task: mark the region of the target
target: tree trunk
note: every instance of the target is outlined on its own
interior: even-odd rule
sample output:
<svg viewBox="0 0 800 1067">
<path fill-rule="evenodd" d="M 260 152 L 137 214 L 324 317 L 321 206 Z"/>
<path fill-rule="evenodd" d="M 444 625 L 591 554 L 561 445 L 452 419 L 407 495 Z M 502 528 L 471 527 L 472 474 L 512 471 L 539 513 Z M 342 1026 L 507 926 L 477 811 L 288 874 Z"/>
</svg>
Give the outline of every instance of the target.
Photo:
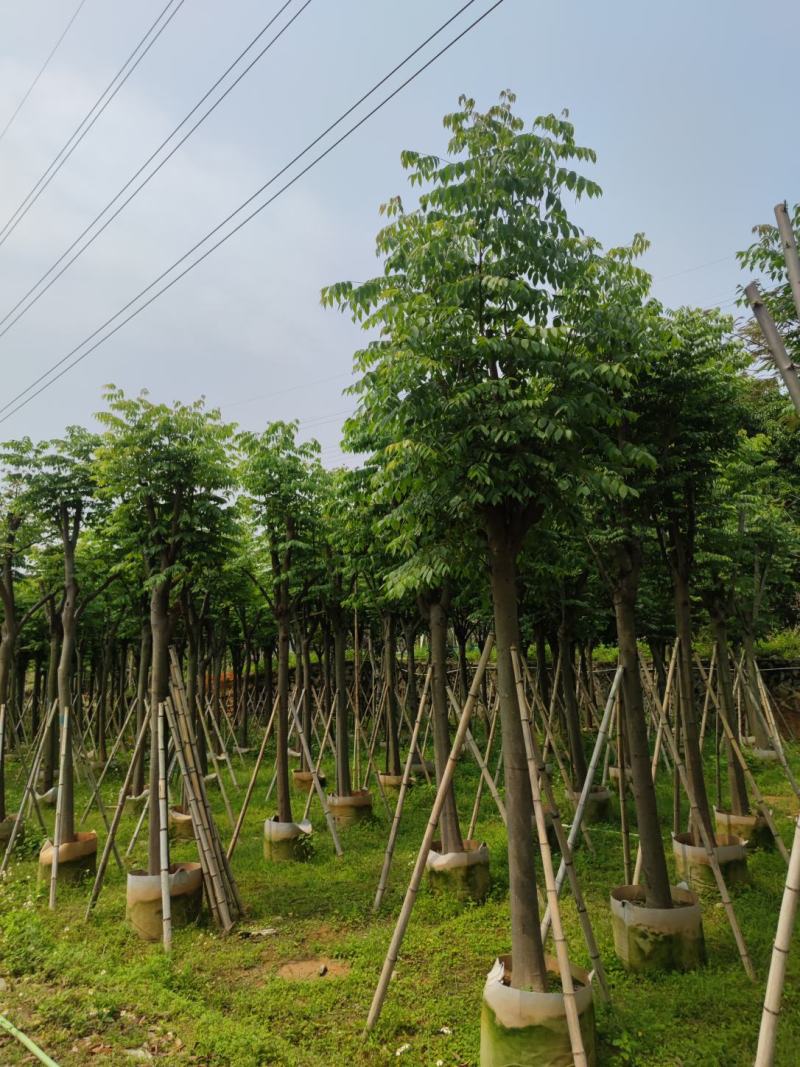
<svg viewBox="0 0 800 1067">
<path fill-rule="evenodd" d="M 714 832 L 704 778 L 693 684 L 693 651 L 691 609 L 688 578 L 681 567 L 673 569 L 674 603 L 677 635 L 680 641 L 676 666 L 683 730 L 685 759 L 688 778 L 700 816 L 712 842 L 714 842 Z M 700 843 L 699 831 L 693 826 L 693 838 L 696 844 Z"/>
<path fill-rule="evenodd" d="M 50 625 L 47 677 L 46 682 L 47 715 L 58 698 L 58 668 L 60 645 L 60 618 L 53 608 Z M 44 791 L 51 789 L 54 785 L 58 755 L 58 716 L 54 715 L 45 743 L 44 756 Z"/>
<path fill-rule="evenodd" d="M 75 575 L 74 544 L 66 539 L 64 546 L 65 588 L 61 615 L 62 643 L 57 675 L 59 710 L 59 724 L 63 723 L 64 709 L 69 708 L 76 714 L 78 709 L 72 707 L 72 671 L 75 652 L 77 621 L 76 615 L 78 588 Z M 60 783 L 62 799 L 61 842 L 75 841 L 74 816 L 74 783 L 72 737 L 74 714 L 69 714 L 67 722 L 67 740 L 65 752 L 65 765 L 61 770 L 64 779 Z"/>
<path fill-rule="evenodd" d="M 409 715 L 413 720 L 419 701 L 416 673 L 415 642 L 417 630 L 413 623 L 407 623 L 404 627 L 404 641 L 406 649 L 406 704 Z"/>
<path fill-rule="evenodd" d="M 336 792 L 339 797 L 351 796 L 352 790 L 350 767 L 350 759 L 346 657 L 346 644 L 347 632 L 340 618 L 333 618 L 334 665 L 336 712 L 336 773 L 337 781 Z"/>
<path fill-rule="evenodd" d="M 760 713 L 760 695 L 757 682 L 755 648 L 754 634 L 749 630 L 745 630 L 743 640 L 745 653 L 744 664 L 744 674 L 746 682 L 743 689 L 748 720 L 751 732 L 754 737 L 756 747 L 763 749 L 771 749 L 772 745 L 765 728 L 763 717 Z"/>
<path fill-rule="evenodd" d="M 140 647 L 137 677 L 136 704 L 136 737 L 140 733 L 147 711 L 146 700 L 152 650 L 152 637 L 150 625 L 148 620 L 143 620 L 140 635 Z M 130 792 L 134 796 L 140 796 L 144 789 L 144 771 L 145 767 L 144 752 L 144 746 L 139 753 L 134 771 Z"/>
<path fill-rule="evenodd" d="M 537 671 L 537 681 L 539 696 L 543 706 L 548 710 L 550 703 L 550 692 L 547 662 L 545 628 L 538 624 L 535 628 L 535 640 Z"/>
<path fill-rule="evenodd" d="M 723 712 L 728 721 L 731 730 L 738 743 L 739 737 L 739 726 L 733 690 L 733 685 L 730 668 L 727 626 L 724 614 L 719 604 L 709 605 L 709 612 L 717 653 L 717 671 L 718 693 Z M 737 759 L 726 733 L 725 740 L 726 757 L 730 794 L 731 813 L 738 815 L 750 815 L 750 808 L 743 769 Z"/>
<path fill-rule="evenodd" d="M 430 631 L 432 676 L 431 688 L 436 779 L 438 785 L 445 771 L 451 747 L 449 724 L 449 705 L 447 691 L 447 628 L 446 597 L 429 600 L 428 614 Z M 463 852 L 464 848 L 452 781 L 444 800 L 439 825 L 443 853 Z"/>
<path fill-rule="evenodd" d="M 302 668 L 302 685 L 303 695 L 301 711 L 301 723 L 308 747 L 313 759 L 312 730 L 313 706 L 313 687 L 310 648 L 310 635 L 303 633 L 300 639 L 300 657 Z M 308 764 L 303 746 L 299 745 L 301 752 L 301 767 L 306 771 L 310 772 L 313 768 Z"/>
<path fill-rule="evenodd" d="M 159 874 L 160 866 L 160 825 L 158 795 L 159 772 L 158 747 L 158 714 L 160 704 L 164 702 L 169 694 L 169 657 L 170 623 L 169 610 L 170 588 L 168 581 L 163 579 L 152 589 L 150 603 L 150 620 L 152 643 L 152 656 L 150 694 L 150 768 L 148 806 L 149 820 L 148 849 L 148 874 Z"/>
<path fill-rule="evenodd" d="M 290 635 L 288 618 L 283 614 L 278 617 L 278 706 L 276 768 L 277 776 L 278 820 L 285 823 L 292 822 L 292 815 L 289 785 L 288 760 L 289 698 L 289 655 Z"/>
<path fill-rule="evenodd" d="M 587 766 L 581 731 L 580 717 L 576 693 L 571 626 L 567 620 L 563 620 L 558 631 L 558 637 L 561 671 L 562 694 L 564 699 L 564 708 L 571 759 L 572 785 L 575 792 L 580 792 L 586 779 Z"/>
<path fill-rule="evenodd" d="M 397 776 L 402 774 L 399 745 L 399 713 L 396 690 L 396 619 L 392 613 L 383 613 L 383 632 L 384 682 L 386 689 L 385 716 L 386 726 L 386 773 Z"/>
<path fill-rule="evenodd" d="M 547 981 L 540 927 L 534 860 L 534 843 L 531 789 L 510 648 L 518 644 L 519 635 L 516 578 L 516 558 L 521 539 L 508 531 L 504 515 L 496 509 L 486 518 L 496 641 L 497 683 L 501 722 L 507 822 L 511 921 L 511 937 L 513 960 L 512 984 L 515 988 L 545 991 Z"/>
<path fill-rule="evenodd" d="M 646 891 L 646 906 L 656 908 L 670 908 L 672 904 L 670 886 L 659 821 L 655 789 L 651 773 L 651 764 L 636 638 L 636 602 L 641 561 L 641 550 L 638 542 L 620 542 L 616 550 L 615 586 L 613 595 L 620 659 L 623 670 L 622 687 L 625 710 L 624 720 Z"/>
<path fill-rule="evenodd" d="M 0 822 L 7 817 L 5 789 L 5 753 L 9 743 L 8 738 L 11 727 L 11 719 L 8 706 L 8 696 L 11 660 L 14 640 L 9 638 L 9 633 L 4 620 L 2 627 L 2 637 L 0 641 L 0 706 L 6 705 L 5 735 L 4 742 L 0 747 Z"/>
</svg>

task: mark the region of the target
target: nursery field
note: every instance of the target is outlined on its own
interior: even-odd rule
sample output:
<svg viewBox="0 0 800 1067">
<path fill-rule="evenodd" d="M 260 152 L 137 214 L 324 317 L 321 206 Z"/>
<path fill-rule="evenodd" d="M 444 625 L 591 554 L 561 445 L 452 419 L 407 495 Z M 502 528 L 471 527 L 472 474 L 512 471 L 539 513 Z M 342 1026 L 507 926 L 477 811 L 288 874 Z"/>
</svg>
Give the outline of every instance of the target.
<svg viewBox="0 0 800 1067">
<path fill-rule="evenodd" d="M 482 987 L 495 955 L 509 950 L 508 880 L 505 833 L 491 797 L 483 795 L 477 833 L 490 847 L 493 885 L 488 902 L 476 907 L 421 890 L 379 1024 L 366 1040 L 363 1025 L 433 798 L 433 788 L 420 783 L 409 793 L 388 891 L 379 918 L 371 910 L 390 822 L 377 797 L 373 822 L 340 831 L 345 855 L 337 860 L 317 802 L 313 803 L 313 852 L 306 863 L 264 863 L 260 821 L 275 809 L 263 803 L 270 772 L 264 768 L 232 864 L 247 912 L 229 937 L 220 937 L 210 923 L 175 931 L 171 958 L 156 944 L 143 943 L 126 927 L 123 878 L 112 861 L 98 905 L 89 922 L 83 920 L 89 888 L 60 886 L 57 912 L 47 910 L 47 886 L 37 886 L 38 829 L 31 818 L 26 842 L 0 891 L 0 1010 L 62 1065 L 154 1063 L 250 1067 L 268 1063 L 324 1067 L 342 1064 L 477 1065 Z M 759 978 L 755 986 L 744 975 L 721 904 L 709 899 L 703 909 L 709 965 L 694 973 L 627 976 L 614 955 L 607 892 L 623 880 L 617 801 L 610 819 L 591 828 L 592 855 L 582 846 L 575 858 L 612 990 L 612 1006 L 597 1005 L 599 1062 L 640 1067 L 739 1067 L 753 1062 L 768 962 L 787 867 L 777 852 L 755 852 L 749 857 L 750 885 L 732 888 L 733 902 Z M 800 1028 L 800 954 L 790 955 L 775 1064 L 785 1067 L 796 1065 Z M 796 803 L 780 767 L 751 764 L 788 845 Z M 477 765 L 464 756 L 456 776 L 459 813 L 468 821 L 478 778 Z M 563 913 L 572 956 L 581 965 L 588 964 L 573 904 L 565 889 Z M 0 1036 L 0 1064 L 9 1065 L 35 1062 L 13 1039 Z M 209 792 L 224 839 L 229 833 L 218 789 Z M 127 846 L 136 819 L 132 808 L 123 817 L 119 840 Z M 123 770 L 103 786 L 107 805 L 114 806 Z M 671 812 L 671 783 L 659 782 L 659 809 Z M 173 860 L 194 859 L 192 842 L 173 845 Z M 253 763 L 234 763 L 240 785 L 239 802 Z M 786 746 L 794 773 L 800 774 L 800 748 Z M 143 834 L 130 862 L 143 864 L 147 845 Z M 712 783 L 715 770 L 707 753 L 706 777 Z M 95 811 L 87 824 L 103 829 Z"/>
</svg>

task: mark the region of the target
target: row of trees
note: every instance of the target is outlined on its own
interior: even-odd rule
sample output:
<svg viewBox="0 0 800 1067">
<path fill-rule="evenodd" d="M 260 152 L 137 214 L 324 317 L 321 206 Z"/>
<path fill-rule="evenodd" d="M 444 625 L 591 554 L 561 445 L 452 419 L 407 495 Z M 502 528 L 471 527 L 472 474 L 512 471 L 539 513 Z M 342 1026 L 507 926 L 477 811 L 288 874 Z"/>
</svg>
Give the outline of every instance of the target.
<svg viewBox="0 0 800 1067">
<path fill-rule="evenodd" d="M 636 639 L 646 637 L 659 670 L 667 641 L 680 636 L 678 674 L 684 753 L 699 811 L 713 840 L 691 676 L 698 611 L 717 645 L 721 695 L 734 722 L 728 648 L 739 644 L 751 658 L 757 636 L 771 625 L 794 625 L 798 472 L 792 408 L 771 380 L 749 374 L 750 352 L 721 312 L 665 309 L 650 295 L 650 278 L 636 262 L 648 245 L 640 235 L 627 247 L 605 250 L 569 219 L 568 202 L 601 192 L 581 170 L 594 160 L 565 117 L 540 117 L 527 131 L 506 94 L 484 114 L 468 99 L 448 118 L 448 160 L 406 152 L 402 163 L 421 192 L 413 210 L 392 199 L 377 244 L 384 271 L 366 283 L 332 285 L 322 300 L 350 312 L 370 333 L 356 360 L 358 410 L 345 426 L 345 446 L 366 459 L 355 469 L 325 470 L 315 442 L 300 443 L 297 423 L 273 423 L 261 433 L 240 433 L 201 403 L 162 405 L 108 388 L 98 433 L 73 427 L 58 441 L 12 441 L 3 447 L 0 702 L 20 711 L 33 666 L 33 707 L 79 705 L 78 692 L 97 691 L 96 745 L 105 752 L 104 714 L 115 680 L 127 675 L 140 724 L 168 695 L 168 644 L 180 644 L 191 706 L 210 695 L 217 706 L 222 665 L 229 660 L 241 691 L 261 662 L 277 693 L 278 818 L 292 821 L 288 768 L 290 656 L 295 654 L 309 728 L 313 658 L 322 665 L 336 712 L 337 794 L 351 794 L 348 662 L 356 618 L 383 666 L 387 772 L 399 774 L 398 644 L 405 650 L 409 699 L 416 701 L 415 638 L 424 631 L 431 663 L 434 740 L 438 775 L 449 748 L 447 670 L 451 641 L 457 647 L 462 693 L 466 688 L 468 641 L 495 630 L 508 828 L 515 986 L 542 989 L 545 979 L 534 870 L 530 788 L 511 657 L 513 647 L 562 663 L 559 678 L 573 787 L 580 790 L 587 768 L 576 692 L 594 643 L 616 639 L 624 672 L 625 724 L 649 904 L 669 908 L 671 900 L 651 773 Z M 440 825 L 445 852 L 464 848 L 453 795 L 448 796 Z M 731 760 L 731 804 L 746 811 L 747 794 Z M 158 870 L 158 817 L 150 819 L 150 867 Z M 765 230 L 748 254 L 755 259 L 775 242 Z M 53 778 L 57 722 L 48 749 L 47 782 Z M 68 791 L 63 840 L 75 831 Z M 156 799 L 154 747 L 150 758 L 151 804 Z M 246 700 L 238 727 L 247 743 Z M 0 819 L 6 814 L 0 770 Z M 144 760 L 133 789 L 144 784 Z"/>
</svg>

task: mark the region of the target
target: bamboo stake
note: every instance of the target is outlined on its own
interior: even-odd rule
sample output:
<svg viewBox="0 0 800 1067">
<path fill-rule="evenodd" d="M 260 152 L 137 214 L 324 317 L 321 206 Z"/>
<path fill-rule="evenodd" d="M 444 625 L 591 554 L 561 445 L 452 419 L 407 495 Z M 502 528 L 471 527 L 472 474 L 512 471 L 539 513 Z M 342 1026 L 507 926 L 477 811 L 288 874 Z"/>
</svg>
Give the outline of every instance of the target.
<svg viewBox="0 0 800 1067">
<path fill-rule="evenodd" d="M 534 756 L 530 726 L 524 691 L 521 681 L 518 662 L 515 662 L 515 673 L 517 680 L 518 702 L 527 756 L 530 785 L 549 910 L 552 918 L 552 930 L 562 987 L 563 1000 L 574 1065 L 580 1067 L 588 1063 L 582 1037 L 566 940 L 562 925 L 551 852 L 539 785 L 539 773 L 546 775 L 546 770 L 537 768 Z M 516 648 L 511 648 L 512 659 L 516 660 Z"/>
<path fill-rule="evenodd" d="M 191 754 L 184 748 L 183 737 L 176 709 L 168 699 L 165 703 L 166 714 L 175 744 L 175 749 L 182 775 L 198 847 L 198 853 L 206 884 L 207 894 L 212 913 L 219 924 L 226 932 L 231 929 L 233 924 L 220 874 L 215 862 L 204 820 L 200 810 L 200 800 L 195 788 L 198 775 L 196 768 L 190 764 Z"/>
<path fill-rule="evenodd" d="M 472 839 L 474 833 L 479 811 L 484 779 L 482 774 L 479 779 L 472 811 L 469 827 L 467 834 L 467 839 Z M 490 723 L 488 739 L 484 755 L 484 761 L 488 767 L 488 762 L 493 744 L 498 716 L 498 711 L 496 706 L 492 713 Z M 496 774 L 494 777 L 496 783 Z"/>
<path fill-rule="evenodd" d="M 236 822 L 226 853 L 230 861 L 236 848 L 241 830 L 255 787 L 257 778 L 264 756 L 269 737 L 271 732 L 278 705 L 279 697 L 276 696 L 273 707 L 262 741 L 245 795 L 242 807 Z"/>
<path fill-rule="evenodd" d="M 487 638 L 453 741 L 451 751 L 440 781 L 411 878 L 384 963 L 378 984 L 374 994 L 364 1032 L 372 1030 L 380 1015 L 383 1004 L 424 872 L 428 855 L 435 835 L 447 791 L 452 781 L 472 711 L 479 695 L 480 681 L 489 658 L 495 637 L 491 633 Z"/>
<path fill-rule="evenodd" d="M 789 216 L 786 201 L 775 205 L 774 210 L 793 297 L 798 316 L 800 319 L 800 258 L 791 220 Z"/>
<path fill-rule="evenodd" d="M 492 776 L 468 727 L 465 736 L 466 743 L 477 764 L 494 800 L 504 825 L 507 826 L 507 816 L 505 806 Z M 460 716 L 461 710 L 449 684 L 447 690 L 448 697 L 456 716 Z"/>
<path fill-rule="evenodd" d="M 315 767 L 316 773 L 318 776 L 322 764 L 326 742 L 330 744 L 333 749 L 334 760 L 335 758 L 335 749 L 330 738 L 330 732 L 332 723 L 336 710 L 336 694 L 334 694 L 334 698 L 328 715 L 323 736 L 322 743 L 319 748 L 317 761 Z M 303 821 L 308 817 L 313 796 L 313 792 L 309 791 L 304 808 Z"/>
<path fill-rule="evenodd" d="M 664 727 L 665 739 L 672 752 L 673 762 L 690 803 L 690 824 L 696 827 L 707 855 L 734 938 L 745 972 L 751 980 L 755 981 L 755 974 L 743 936 L 741 932 L 717 857 L 706 827 L 700 815 L 687 773 L 662 707 L 654 689 L 653 698 L 659 710 Z"/>
<path fill-rule="evenodd" d="M 622 666 L 618 666 L 609 692 L 595 745 L 589 765 L 584 783 L 567 840 L 569 854 L 573 851 L 580 829 L 590 790 L 607 737 L 617 691 L 621 681 L 623 670 Z M 567 871 L 566 854 L 562 854 L 556 882 L 556 892 L 560 894 Z M 541 926 L 542 942 L 546 939 L 550 924 L 550 908 L 548 904 Z"/>
<path fill-rule="evenodd" d="M 626 804 L 626 789 L 625 780 L 626 776 L 623 735 L 623 724 L 622 717 L 624 713 L 621 698 L 621 691 L 618 689 L 616 701 L 617 743 L 618 789 L 620 809 L 620 822 L 622 839 L 624 876 L 626 885 L 630 885 L 631 873 L 631 857 Z"/>
<path fill-rule="evenodd" d="M 556 836 L 567 871 L 584 938 L 594 971 L 598 979 L 602 1000 L 610 1002 L 610 993 L 604 968 L 574 863 L 573 857 L 558 809 L 550 778 L 545 765 L 543 755 L 534 732 L 530 715 L 530 706 L 527 701 L 521 679 L 518 654 L 515 648 L 512 653 L 524 739 L 532 783 L 541 781 Z M 555 885 L 556 893 L 555 904 L 558 898 L 558 889 Z M 537 821 L 537 832 L 541 835 Z"/>
<path fill-rule="evenodd" d="M 23 823 L 23 815 L 27 800 L 31 798 L 35 807 L 42 828 L 46 833 L 46 828 L 36 799 L 35 786 L 44 750 L 44 745 L 58 705 L 55 700 L 50 709 L 41 732 L 37 750 L 34 756 L 23 795 L 12 829 L 0 869 L 0 876 L 4 876 L 19 833 Z"/>
<path fill-rule="evenodd" d="M 432 674 L 432 667 L 428 666 L 416 717 L 411 734 L 411 742 L 406 759 L 403 776 L 384 857 L 381 873 L 372 909 L 374 914 L 378 912 L 388 883 L 388 879 L 406 795 L 410 779 L 416 741 L 418 736 L 426 702 L 428 690 Z"/>
<path fill-rule="evenodd" d="M 169 858 L 168 790 L 165 743 L 164 716 L 164 707 L 162 703 L 158 710 L 157 725 L 158 757 L 158 789 L 161 899 L 162 903 L 162 932 L 163 948 L 166 953 L 171 953 L 172 931 Z"/>
<path fill-rule="evenodd" d="M 718 719 L 722 725 L 727 739 L 735 756 L 743 771 L 747 784 L 753 795 L 756 804 L 773 836 L 779 851 L 788 865 L 790 856 L 767 805 L 754 777 L 747 764 L 738 741 L 733 733 L 731 726 L 718 700 L 715 695 L 714 701 Z M 702 666 L 698 659 L 698 665 L 702 673 Z"/>
<path fill-rule="evenodd" d="M 99 897 L 111 851 L 112 843 L 116 835 L 128 794 L 137 761 L 143 748 L 150 724 L 149 718 L 145 717 L 140 730 L 119 796 L 117 805 L 112 820 L 110 831 L 106 839 L 89 901 L 86 909 L 85 918 L 87 920 Z"/>
<path fill-rule="evenodd" d="M 52 851 L 51 874 L 49 893 L 49 910 L 55 910 L 56 900 L 59 850 L 61 845 L 63 813 L 64 774 L 68 743 L 70 710 L 69 706 L 65 706 L 62 714 L 59 755 L 59 777 Z"/>
<path fill-rule="evenodd" d="M 204 735 L 208 752 L 210 756 L 221 794 L 228 819 L 232 829 L 235 825 L 235 821 L 229 799 L 223 781 L 221 769 L 216 755 L 214 751 L 205 716 L 202 709 L 198 709 L 198 716 Z"/>
<path fill-rule="evenodd" d="M 754 1067 L 773 1067 L 778 1025 L 787 963 L 796 918 L 800 888 L 800 816 L 795 823 L 795 832 L 793 842 L 768 976 Z"/>
<path fill-rule="evenodd" d="M 128 725 L 133 712 L 135 709 L 135 702 L 132 702 L 125 720 L 110 754 L 96 782 L 96 789 L 99 791 L 109 768 L 123 739 L 124 733 Z M 84 823 L 88 815 L 95 797 L 94 792 L 88 802 L 80 820 L 79 825 Z"/>
<path fill-rule="evenodd" d="M 800 413 L 800 384 L 795 366 L 786 349 L 784 342 L 770 313 L 765 304 L 757 282 L 753 281 L 744 290 L 746 296 L 766 342 L 773 360 L 782 377 L 796 410 Z"/>
<path fill-rule="evenodd" d="M 793 774 L 786 759 L 784 750 L 779 738 L 773 734 L 758 703 L 754 701 L 752 706 L 757 717 L 761 718 L 761 724 L 765 731 L 772 741 L 777 755 L 789 783 L 796 796 L 800 799 L 800 786 Z M 745 682 L 743 672 L 739 664 L 735 664 L 737 672 L 742 680 L 742 690 L 745 686 Z"/>
<path fill-rule="evenodd" d="M 311 769 L 313 784 L 319 798 L 337 857 L 342 857 L 343 851 L 336 830 L 335 823 L 328 806 L 324 791 L 321 785 L 317 771 L 308 746 L 308 741 L 302 728 L 296 708 L 293 704 L 291 708 L 297 733 L 306 759 L 306 763 Z"/>
<path fill-rule="evenodd" d="M 710 691 L 713 681 L 716 664 L 717 648 L 716 644 L 713 644 L 708 676 L 705 682 L 706 690 L 699 737 L 699 745 L 702 752 L 707 723 L 707 719 L 710 703 Z M 698 665 L 700 664 L 699 656 L 695 655 Z M 705 678 L 705 673 L 701 671 L 701 677 Z"/>
</svg>

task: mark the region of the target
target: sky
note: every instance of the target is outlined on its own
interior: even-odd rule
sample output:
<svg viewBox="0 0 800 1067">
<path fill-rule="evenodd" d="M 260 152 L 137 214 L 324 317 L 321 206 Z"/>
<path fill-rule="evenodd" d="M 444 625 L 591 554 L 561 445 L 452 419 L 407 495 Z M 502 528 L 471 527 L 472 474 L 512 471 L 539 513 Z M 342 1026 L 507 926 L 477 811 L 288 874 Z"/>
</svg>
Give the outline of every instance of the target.
<svg viewBox="0 0 800 1067">
<path fill-rule="evenodd" d="M 320 305 L 320 289 L 333 281 L 365 279 L 380 270 L 374 251 L 380 204 L 396 194 L 412 197 L 399 161 L 403 148 L 443 153 L 448 139 L 441 120 L 465 92 L 486 108 L 507 88 L 518 94 L 517 110 L 529 123 L 538 115 L 568 109 L 579 143 L 595 148 L 599 160 L 590 173 L 604 188 L 603 198 L 577 206 L 575 220 L 606 245 L 622 244 L 641 231 L 653 242 L 642 264 L 653 274 L 655 294 L 668 305 L 732 306 L 738 284 L 747 282 L 734 255 L 750 243 L 753 225 L 772 221 L 775 202 L 800 200 L 800 163 L 795 78 L 800 6 L 795 0 L 766 0 L 756 9 L 742 0 L 563 2 L 506 0 L 361 128 L 193 271 L 17 414 L 0 414 L 0 437 L 56 437 L 69 423 L 91 424 L 107 383 L 162 401 L 205 399 L 243 427 L 258 430 L 272 419 L 300 419 L 302 438 L 317 437 L 326 466 L 338 463 L 341 423 L 351 409 L 352 358 L 366 337 L 349 319 Z M 0 340 L 0 408 L 80 343 L 223 219 L 459 8 L 465 0 L 311 0 L 276 43 L 100 237 Z M 0 320 L 128 180 L 278 9 L 283 0 L 185 0 L 159 38 L 43 193 L 0 247 Z M 165 0 L 86 0 L 50 63 L 0 142 L 0 228 L 10 218 L 164 7 Z M 5 125 L 78 5 L 76 0 L 0 0 L 0 130 Z M 376 97 L 377 101 L 494 2 L 476 1 Z M 291 0 L 261 45 L 299 10 L 304 0 Z"/>
</svg>

